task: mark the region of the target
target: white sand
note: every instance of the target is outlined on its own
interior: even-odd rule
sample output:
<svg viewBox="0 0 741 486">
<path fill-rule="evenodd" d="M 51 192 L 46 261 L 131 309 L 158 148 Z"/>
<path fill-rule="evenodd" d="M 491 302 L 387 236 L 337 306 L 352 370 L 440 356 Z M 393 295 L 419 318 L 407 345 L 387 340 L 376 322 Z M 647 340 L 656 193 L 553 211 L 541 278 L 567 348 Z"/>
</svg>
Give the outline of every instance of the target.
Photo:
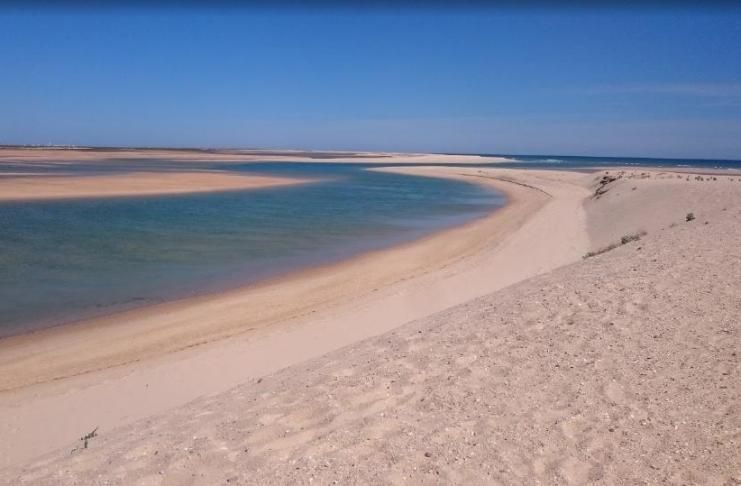
<svg viewBox="0 0 741 486">
<path fill-rule="evenodd" d="M 71 175 L 50 176 L 28 175 L 17 175 L 9 176 L 5 173 L 0 179 L 0 201 L 15 201 L 104 197 L 137 196 L 245 190 L 308 182 L 302 179 L 200 171 L 202 172 L 145 172 L 123 173 L 112 175 L 77 176 Z"/>
<path fill-rule="evenodd" d="M 232 484 L 373 483 L 582 484 L 588 482 L 632 484 L 639 483 L 732 484 L 741 480 L 739 449 L 739 347 L 741 254 L 736 243 L 741 240 L 741 181 L 718 177 L 714 182 L 624 175 L 598 199 L 592 198 L 594 175 L 483 170 L 468 174 L 511 178 L 550 193 L 508 237 L 486 241 L 474 254 L 376 292 L 316 317 L 255 340 L 217 342 L 178 356 L 182 368 L 171 368 L 169 392 L 193 385 L 206 363 L 215 364 L 214 378 L 240 370 L 242 386 L 117 430 L 104 426 L 86 451 L 69 453 L 75 441 L 37 463 L 3 472 L 8 482 L 27 484 Z M 19 412 L 27 406 L 33 407 L 44 393 L 18 395 L 15 443 L 34 435 L 38 452 L 53 426 L 73 416 L 60 397 L 62 387 L 71 398 L 99 389 L 101 379 L 126 386 L 124 377 L 99 375 L 80 390 L 81 382 L 67 381 L 45 398 L 64 407 L 47 429 L 33 429 L 30 417 Z M 254 381 L 274 364 L 300 363 L 330 339 L 333 347 L 396 327 L 393 298 L 427 307 L 402 316 L 420 319 L 399 329 Z M 649 233 L 643 239 L 581 262 L 578 256 L 609 241 L 639 227 Z M 133 406 L 168 383 L 160 381 L 146 389 L 128 389 L 118 397 Z M 90 403 L 95 394 L 76 404 L 85 413 L 112 406 L 113 402 Z M 153 376 L 166 361 L 130 370 L 128 376 Z M 262 374 L 250 354 L 230 356 L 231 350 L 262 351 Z M 484 296 L 433 316 L 428 314 L 478 295 Z M 548 273 L 502 290 L 529 274 Z M 85 428 L 80 420 L 75 437 L 92 428 L 93 416 Z M 204 380 L 201 393 L 218 392 Z M 695 212 L 696 221 L 684 222 L 687 211 Z M 286 358 L 281 353 L 294 351 L 300 355 Z"/>
<path fill-rule="evenodd" d="M 554 196 L 511 182 L 478 177 L 473 179 L 506 190 L 512 204 L 482 220 L 409 244 L 265 284 L 212 296 L 145 308 L 83 323 L 0 341 L 0 391 L 0 433 L 10 440 L 0 442 L 0 456 L 9 465 L 70 442 L 81 430 L 98 425 L 109 428 L 171 408 L 205 394 L 221 391 L 248 380 L 393 328 L 579 258 L 588 247 L 581 201 L 589 191 L 572 181 L 584 179 L 582 174 L 519 173 L 506 171 L 500 177 L 525 181 L 548 190 Z M 472 169 L 408 169 L 437 176 L 483 175 Z M 529 258 L 520 259 L 523 249 L 529 249 Z M 559 223 L 562 212 L 566 223 Z"/>
</svg>

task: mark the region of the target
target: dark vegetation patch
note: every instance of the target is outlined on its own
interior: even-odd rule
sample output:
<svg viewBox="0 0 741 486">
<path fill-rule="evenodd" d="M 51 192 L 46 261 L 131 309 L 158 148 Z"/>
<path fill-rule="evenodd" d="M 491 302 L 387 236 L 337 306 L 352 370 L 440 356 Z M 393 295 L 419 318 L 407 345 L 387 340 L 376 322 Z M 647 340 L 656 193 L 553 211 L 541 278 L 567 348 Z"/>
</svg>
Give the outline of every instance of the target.
<svg viewBox="0 0 741 486">
<path fill-rule="evenodd" d="M 607 252 L 626 244 L 636 241 L 640 240 L 641 237 L 646 235 L 646 231 L 640 231 L 635 233 L 624 235 L 619 242 L 614 243 L 607 246 L 598 250 L 589 252 L 583 256 L 584 259 L 596 256 Z"/>
</svg>

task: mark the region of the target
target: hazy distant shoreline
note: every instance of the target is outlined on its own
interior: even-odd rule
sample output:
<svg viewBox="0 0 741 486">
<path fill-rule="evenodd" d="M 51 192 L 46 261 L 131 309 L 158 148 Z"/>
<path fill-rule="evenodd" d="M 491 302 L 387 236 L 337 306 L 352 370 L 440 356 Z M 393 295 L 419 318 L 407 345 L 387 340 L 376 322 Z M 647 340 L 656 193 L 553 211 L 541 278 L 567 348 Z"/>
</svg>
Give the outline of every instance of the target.
<svg viewBox="0 0 741 486">
<path fill-rule="evenodd" d="M 336 151 L 278 150 L 248 149 L 243 150 L 227 149 L 177 149 L 155 148 L 81 148 L 75 147 L 65 148 L 0 146 L 0 161 L 12 161 L 23 162 L 42 161 L 46 163 L 93 160 L 103 161 L 114 159 L 161 159 L 183 161 L 206 161 L 237 162 L 262 161 L 299 161 L 316 162 L 399 163 L 489 163 L 508 161 L 508 158 L 493 156 L 432 154 L 424 153 Z"/>
</svg>

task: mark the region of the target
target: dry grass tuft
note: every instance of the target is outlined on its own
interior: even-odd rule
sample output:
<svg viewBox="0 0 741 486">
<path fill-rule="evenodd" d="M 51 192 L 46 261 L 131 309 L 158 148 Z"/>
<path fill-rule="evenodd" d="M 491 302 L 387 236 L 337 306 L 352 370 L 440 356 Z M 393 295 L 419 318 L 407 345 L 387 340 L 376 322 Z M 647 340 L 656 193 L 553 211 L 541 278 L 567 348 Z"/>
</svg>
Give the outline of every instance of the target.
<svg viewBox="0 0 741 486">
<path fill-rule="evenodd" d="M 641 237 L 647 234 L 645 231 L 640 231 L 635 233 L 624 235 L 619 242 L 614 243 L 598 250 L 589 252 L 583 256 L 584 259 L 596 256 L 605 253 L 623 245 L 636 241 L 640 240 Z"/>
</svg>

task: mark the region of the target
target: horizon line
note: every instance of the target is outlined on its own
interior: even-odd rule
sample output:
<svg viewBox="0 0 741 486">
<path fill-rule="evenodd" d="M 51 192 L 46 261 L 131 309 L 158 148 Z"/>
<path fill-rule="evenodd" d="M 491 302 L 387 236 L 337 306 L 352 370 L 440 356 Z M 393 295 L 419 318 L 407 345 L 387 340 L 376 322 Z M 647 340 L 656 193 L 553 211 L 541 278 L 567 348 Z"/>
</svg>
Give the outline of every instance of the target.
<svg viewBox="0 0 741 486">
<path fill-rule="evenodd" d="M 521 157 L 568 157 L 622 159 L 678 160 L 724 161 L 735 162 L 741 162 L 741 158 L 711 157 L 674 157 L 642 156 L 610 155 L 582 155 L 551 153 L 520 153 L 486 152 L 477 153 L 471 152 L 452 152 L 380 150 L 338 149 L 313 149 L 278 147 L 222 147 L 162 146 L 108 145 L 43 144 L 14 144 L 0 143 L 0 149 L 51 149 L 74 150 L 161 150 L 215 152 L 222 151 L 235 151 L 276 152 L 283 151 L 313 153 L 340 153 L 391 154 L 421 154 L 458 156 Z"/>
</svg>

